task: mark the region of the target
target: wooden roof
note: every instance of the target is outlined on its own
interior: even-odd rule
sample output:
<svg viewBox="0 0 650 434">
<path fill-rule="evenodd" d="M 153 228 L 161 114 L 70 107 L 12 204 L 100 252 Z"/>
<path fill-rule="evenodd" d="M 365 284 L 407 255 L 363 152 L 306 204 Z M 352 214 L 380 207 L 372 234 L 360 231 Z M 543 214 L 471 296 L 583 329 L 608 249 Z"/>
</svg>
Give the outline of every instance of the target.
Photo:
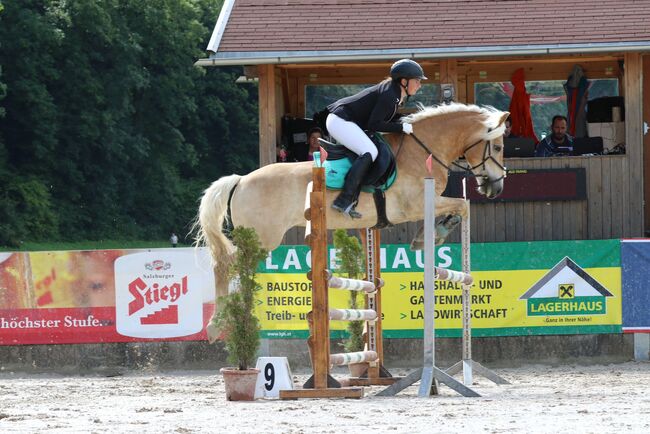
<svg viewBox="0 0 650 434">
<path fill-rule="evenodd" d="M 588 51 L 650 51 L 650 0 L 585 1 L 546 0 L 314 0 L 226 0 L 208 48 L 213 64 L 283 63 L 325 60 L 367 60 L 403 57 L 429 58 L 464 57 L 487 55 L 577 53 Z"/>
</svg>

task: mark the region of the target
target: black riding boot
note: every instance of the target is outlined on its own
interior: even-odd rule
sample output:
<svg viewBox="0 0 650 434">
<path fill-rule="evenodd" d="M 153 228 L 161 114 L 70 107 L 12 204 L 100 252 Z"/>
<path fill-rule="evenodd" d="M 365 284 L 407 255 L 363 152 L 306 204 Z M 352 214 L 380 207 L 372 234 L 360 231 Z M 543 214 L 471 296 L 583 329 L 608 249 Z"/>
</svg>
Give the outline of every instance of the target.
<svg viewBox="0 0 650 434">
<path fill-rule="evenodd" d="M 372 158 L 370 153 L 365 153 L 354 161 L 346 176 L 343 188 L 341 192 L 332 204 L 332 208 L 340 212 L 347 214 L 353 218 L 362 218 L 361 214 L 354 210 L 361 189 L 363 178 L 370 167 L 372 163 Z"/>
</svg>

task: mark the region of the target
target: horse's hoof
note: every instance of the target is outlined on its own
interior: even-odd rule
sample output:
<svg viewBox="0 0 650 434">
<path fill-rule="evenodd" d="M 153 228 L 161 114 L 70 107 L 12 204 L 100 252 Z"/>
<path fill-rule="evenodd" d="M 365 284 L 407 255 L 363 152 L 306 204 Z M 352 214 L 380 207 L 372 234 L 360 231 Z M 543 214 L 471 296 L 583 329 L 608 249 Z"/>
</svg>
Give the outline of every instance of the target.
<svg viewBox="0 0 650 434">
<path fill-rule="evenodd" d="M 438 224 L 435 228 L 435 244 L 438 245 L 444 243 L 445 240 L 449 234 L 449 230 L 443 225 L 445 224 Z"/>
<path fill-rule="evenodd" d="M 450 231 L 454 228 L 459 224 L 460 224 L 462 219 L 460 215 L 452 215 L 444 220 L 443 225 L 448 231 Z"/>
<path fill-rule="evenodd" d="M 424 242 L 421 240 L 418 241 L 414 240 L 411 242 L 410 249 L 412 251 L 423 250 L 424 246 Z"/>
</svg>

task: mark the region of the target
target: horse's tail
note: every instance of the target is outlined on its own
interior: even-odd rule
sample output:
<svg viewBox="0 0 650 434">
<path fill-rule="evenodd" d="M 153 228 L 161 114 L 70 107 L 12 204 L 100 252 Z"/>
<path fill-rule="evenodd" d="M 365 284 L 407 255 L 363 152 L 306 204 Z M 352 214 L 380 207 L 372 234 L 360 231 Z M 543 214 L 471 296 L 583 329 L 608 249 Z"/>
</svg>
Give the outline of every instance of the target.
<svg viewBox="0 0 650 434">
<path fill-rule="evenodd" d="M 197 217 L 193 225 L 192 232 L 196 231 L 196 246 L 205 245 L 209 248 L 214 263 L 216 263 L 218 270 L 227 265 L 228 260 L 234 251 L 234 246 L 222 231 L 224 222 L 228 214 L 228 208 L 231 191 L 235 188 L 241 179 L 241 175 L 232 175 L 223 177 L 214 182 L 205 190 L 201 200 Z"/>
<path fill-rule="evenodd" d="M 192 233 L 196 232 L 195 246 L 206 245 L 210 251 L 215 273 L 215 311 L 212 317 L 206 325 L 206 332 L 210 343 L 219 338 L 219 331 L 214 320 L 217 316 L 219 307 L 218 298 L 227 294 L 228 283 L 227 272 L 234 257 L 235 247 L 232 243 L 223 233 L 223 225 L 228 216 L 229 200 L 232 192 L 242 177 L 238 175 L 232 175 L 218 179 L 204 191 L 199 208 L 198 214 L 192 226 Z"/>
</svg>

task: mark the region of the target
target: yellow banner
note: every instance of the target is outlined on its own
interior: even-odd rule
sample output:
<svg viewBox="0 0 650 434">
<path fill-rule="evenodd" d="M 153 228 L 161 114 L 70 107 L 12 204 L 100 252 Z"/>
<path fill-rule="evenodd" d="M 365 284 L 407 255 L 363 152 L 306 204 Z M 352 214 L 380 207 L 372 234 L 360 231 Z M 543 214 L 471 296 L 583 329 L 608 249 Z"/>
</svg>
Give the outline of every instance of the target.
<svg viewBox="0 0 650 434">
<path fill-rule="evenodd" d="M 546 327 L 555 327 L 557 333 L 572 332 L 565 327 L 586 326 L 621 326 L 621 276 L 619 267 L 607 267 L 582 270 L 608 290 L 611 295 L 573 294 L 571 300 L 559 298 L 563 289 L 569 295 L 570 277 L 565 278 L 569 283 L 557 286 L 557 297 L 521 298 L 548 274 L 548 270 L 509 270 L 472 272 L 475 282 L 471 289 L 471 325 L 476 335 L 506 335 L 530 333 L 530 327 L 544 333 L 554 333 Z M 264 331 L 307 331 L 306 315 L 311 309 L 311 283 L 304 274 L 263 274 L 257 275 L 262 288 L 257 297 L 257 313 Z M 418 336 L 423 326 L 423 272 L 388 272 L 381 275 L 386 284 L 381 290 L 383 321 L 384 334 L 405 337 Z M 435 326 L 440 335 L 458 336 L 462 325 L 462 311 L 461 284 L 436 280 L 435 301 Z M 345 291 L 329 289 L 329 307 L 334 308 L 348 308 L 350 293 Z M 331 321 L 330 330 L 345 330 L 347 324 L 342 321 Z M 600 307 L 598 311 L 589 311 L 590 306 Z M 445 334 L 446 330 L 455 332 Z"/>
</svg>

